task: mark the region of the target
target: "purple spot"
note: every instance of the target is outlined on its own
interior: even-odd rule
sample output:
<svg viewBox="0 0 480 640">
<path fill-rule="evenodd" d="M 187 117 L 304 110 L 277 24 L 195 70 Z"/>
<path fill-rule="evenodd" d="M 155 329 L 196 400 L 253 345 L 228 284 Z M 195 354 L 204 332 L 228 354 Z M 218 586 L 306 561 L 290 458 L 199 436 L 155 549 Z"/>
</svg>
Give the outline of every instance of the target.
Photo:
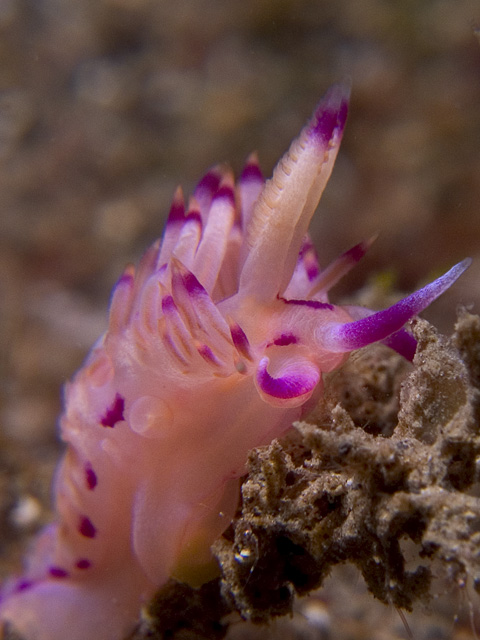
<svg viewBox="0 0 480 640">
<path fill-rule="evenodd" d="M 232 339 L 235 347 L 241 355 L 242 354 L 245 358 L 251 359 L 250 345 L 247 337 L 245 333 L 241 327 L 237 323 L 233 322 L 230 326 L 230 330 Z"/>
<path fill-rule="evenodd" d="M 16 592 L 20 592 L 25 591 L 29 589 L 34 586 L 35 583 L 32 581 L 26 580 L 22 580 L 16 585 L 15 590 Z"/>
<path fill-rule="evenodd" d="M 93 490 L 96 486 L 97 484 L 97 477 L 90 463 L 86 463 L 85 468 L 85 474 L 87 486 L 89 490 Z"/>
<path fill-rule="evenodd" d="M 83 536 L 89 538 L 94 538 L 96 535 L 96 529 L 88 517 L 81 517 L 78 529 L 79 533 Z"/>
<path fill-rule="evenodd" d="M 233 189 L 227 185 L 222 185 L 219 189 L 214 196 L 214 200 L 223 199 L 228 200 L 232 207 L 235 205 L 235 198 Z"/>
<path fill-rule="evenodd" d="M 62 568 L 60 567 L 55 566 L 51 566 L 49 569 L 49 573 L 52 577 L 57 578 L 64 578 L 68 577 L 68 572 Z"/>
<path fill-rule="evenodd" d="M 279 346 L 287 346 L 291 344 L 296 344 L 298 341 L 297 337 L 295 336 L 291 333 L 283 333 L 285 334 L 281 334 L 278 338 L 274 339 L 273 344 Z"/>
<path fill-rule="evenodd" d="M 76 568 L 83 570 L 87 569 L 91 567 L 91 563 L 88 559 L 84 558 L 80 558 L 76 563 Z"/>
<path fill-rule="evenodd" d="M 244 168 L 240 177 L 240 182 L 254 181 L 259 182 L 263 182 L 264 180 L 263 176 L 258 164 L 254 163 L 248 163 Z"/>
<path fill-rule="evenodd" d="M 117 423 L 124 420 L 123 412 L 124 410 L 124 398 L 117 393 L 111 407 L 108 408 L 105 414 L 101 419 L 101 426 L 113 428 Z"/>
<path fill-rule="evenodd" d="M 320 380 L 320 375 L 317 369 L 312 365 L 308 368 L 302 367 L 303 371 L 297 371 L 275 378 L 268 373 L 267 368 L 269 360 L 265 357 L 260 361 L 257 372 L 257 383 L 264 393 L 275 398 L 285 400 L 302 397 L 312 392 Z"/>
<path fill-rule="evenodd" d="M 301 306 L 305 306 L 316 309 L 334 310 L 334 305 L 328 303 L 324 303 L 316 300 L 306 300 L 286 299 L 282 297 L 278 298 L 287 304 L 293 304 Z"/>
</svg>

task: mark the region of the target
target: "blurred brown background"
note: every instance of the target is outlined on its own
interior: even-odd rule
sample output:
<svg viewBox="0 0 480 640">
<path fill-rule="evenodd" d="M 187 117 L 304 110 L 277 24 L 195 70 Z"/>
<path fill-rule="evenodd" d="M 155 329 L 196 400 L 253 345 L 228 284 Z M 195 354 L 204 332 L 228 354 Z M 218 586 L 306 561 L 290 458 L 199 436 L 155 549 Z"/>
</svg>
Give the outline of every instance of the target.
<svg viewBox="0 0 480 640">
<path fill-rule="evenodd" d="M 79 366 L 85 353 L 104 328 L 109 292 L 125 263 L 136 259 L 160 233 L 174 188 L 180 182 L 187 193 L 210 165 L 227 159 L 238 173 L 249 152 L 256 149 L 267 176 L 330 83 L 350 77 L 353 102 L 339 159 L 312 231 L 324 263 L 372 233 L 381 233 L 369 255 L 334 293 L 337 300 L 367 282 L 374 273 L 383 270 L 400 290 L 410 290 L 469 254 L 476 260 L 466 275 L 425 315 L 447 331 L 451 329 L 457 303 L 480 303 L 480 2 L 476 0 L 246 0 L 0 0 L 0 424 L 6 446 L 17 452 L 2 463 L 8 467 L 7 498 L 2 507 L 9 540 L 17 537 L 9 509 L 25 488 L 42 498 L 48 496 L 48 475 L 56 456 L 55 423 L 60 406 L 60 386 Z M 26 460 L 34 465 L 33 481 L 17 477 Z"/>
</svg>

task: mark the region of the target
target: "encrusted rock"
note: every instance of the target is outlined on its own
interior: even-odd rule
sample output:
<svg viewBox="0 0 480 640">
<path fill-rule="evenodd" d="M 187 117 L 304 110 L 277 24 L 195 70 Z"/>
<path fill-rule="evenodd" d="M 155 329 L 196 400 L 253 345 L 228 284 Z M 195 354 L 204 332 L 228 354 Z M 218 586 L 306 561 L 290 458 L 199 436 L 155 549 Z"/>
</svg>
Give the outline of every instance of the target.
<svg viewBox="0 0 480 640">
<path fill-rule="evenodd" d="M 159 596 L 149 614 L 155 618 L 155 605 L 163 621 L 138 633 L 135 638 L 190 638 L 188 627 L 196 628 L 199 637 L 209 637 L 207 629 L 215 629 L 215 637 L 222 637 L 228 627 L 228 611 L 236 611 L 244 618 L 260 623 L 291 612 L 295 597 L 319 588 L 335 564 L 356 564 L 372 594 L 383 602 L 408 610 L 434 595 L 439 575 L 456 586 L 471 579 L 476 590 L 480 591 L 480 428 L 480 318 L 462 310 L 451 340 L 440 335 L 424 320 L 417 321 L 413 329 L 419 344 L 413 367 L 386 348 L 377 345 L 357 354 L 326 382 L 325 400 L 309 417 L 308 422 L 297 423 L 285 439 L 251 452 L 248 475 L 242 486 L 242 499 L 236 519 L 214 547 L 221 571 L 221 579 L 201 588 L 215 601 L 213 608 L 194 606 L 202 601 L 202 592 L 171 583 Z M 166 617 L 164 604 L 169 603 Z"/>
</svg>

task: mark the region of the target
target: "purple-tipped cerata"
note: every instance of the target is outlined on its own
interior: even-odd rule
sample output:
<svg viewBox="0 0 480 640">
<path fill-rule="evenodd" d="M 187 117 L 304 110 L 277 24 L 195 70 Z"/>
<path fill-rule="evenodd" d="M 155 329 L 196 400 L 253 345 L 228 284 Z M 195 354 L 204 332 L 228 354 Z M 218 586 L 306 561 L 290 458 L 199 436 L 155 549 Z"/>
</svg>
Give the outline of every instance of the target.
<svg viewBox="0 0 480 640">
<path fill-rule="evenodd" d="M 151 245 L 136 269 L 129 265 L 113 290 L 108 328 L 65 390 L 65 407 L 59 424 L 67 449 L 55 478 L 56 521 L 42 531 L 27 560 L 23 576 L 6 582 L 0 597 L 0 624 L 11 627 L 26 640 L 120 640 L 131 635 L 143 606 L 172 577 L 196 586 L 211 578 L 216 570 L 209 548 L 229 525 L 237 507 L 239 478 L 244 472 L 249 450 L 282 435 L 322 394 L 322 375 L 341 366 L 350 351 L 380 340 L 411 360 L 417 343 L 402 325 L 447 289 L 470 264 L 465 260 L 442 277 L 384 311 L 337 306 L 328 301 L 329 289 L 362 257 L 372 241 L 362 242 L 322 269 L 308 233 L 309 224 L 331 172 L 343 132 L 347 111 L 348 89 L 341 85 L 333 87 L 321 102 L 310 121 L 275 168 L 272 178 L 265 183 L 255 153 L 250 156 L 237 184 L 229 168 L 219 166 L 206 173 L 186 205 L 180 188 L 176 191 L 162 240 Z"/>
</svg>

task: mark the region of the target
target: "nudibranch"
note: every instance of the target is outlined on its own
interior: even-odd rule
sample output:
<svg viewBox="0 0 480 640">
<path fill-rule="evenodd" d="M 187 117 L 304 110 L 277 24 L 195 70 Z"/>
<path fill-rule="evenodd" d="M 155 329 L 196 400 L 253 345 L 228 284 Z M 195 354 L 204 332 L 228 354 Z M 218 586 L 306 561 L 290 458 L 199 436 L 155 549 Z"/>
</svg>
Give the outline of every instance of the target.
<svg viewBox="0 0 480 640">
<path fill-rule="evenodd" d="M 24 575 L 5 584 L 0 601 L 0 621 L 30 640 L 122 640 L 134 627 L 141 608 L 171 576 L 197 585 L 211 576 L 211 545 L 229 525 L 237 506 L 239 477 L 244 473 L 248 451 L 283 434 L 322 394 L 322 375 L 339 367 L 352 351 L 381 340 L 411 360 L 416 342 L 403 325 L 444 292 L 469 267 L 466 259 L 433 282 L 379 313 L 359 307 L 335 306 L 328 301 L 327 292 L 364 254 L 370 242 L 360 243 L 322 270 L 307 232 L 309 223 L 331 172 L 338 150 L 347 114 L 348 89 L 336 85 L 328 91 L 309 122 L 273 171 L 273 177 L 265 183 L 254 155 L 249 158 L 236 185 L 228 168 L 214 168 L 200 181 L 186 208 L 180 190 L 176 191 L 163 237 L 147 251 L 136 270 L 130 265 L 116 284 L 111 301 L 108 329 L 93 348 L 82 367 L 65 389 L 65 409 L 60 421 L 62 438 L 68 447 L 55 478 L 56 521 L 41 532 L 28 557 Z"/>
</svg>

